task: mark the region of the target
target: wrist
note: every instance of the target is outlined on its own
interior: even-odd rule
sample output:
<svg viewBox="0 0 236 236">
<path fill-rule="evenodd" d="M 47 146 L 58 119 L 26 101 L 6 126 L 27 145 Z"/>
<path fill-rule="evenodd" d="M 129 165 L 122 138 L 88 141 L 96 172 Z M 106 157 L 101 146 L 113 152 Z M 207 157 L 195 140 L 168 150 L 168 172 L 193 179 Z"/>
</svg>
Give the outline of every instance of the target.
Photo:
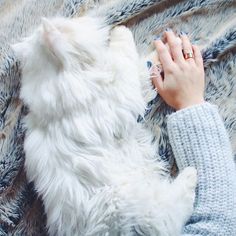
<svg viewBox="0 0 236 236">
<path fill-rule="evenodd" d="M 196 105 L 201 104 L 205 102 L 204 98 L 194 101 L 190 101 L 182 103 L 175 107 L 176 110 L 180 110 L 183 109 Z"/>
</svg>

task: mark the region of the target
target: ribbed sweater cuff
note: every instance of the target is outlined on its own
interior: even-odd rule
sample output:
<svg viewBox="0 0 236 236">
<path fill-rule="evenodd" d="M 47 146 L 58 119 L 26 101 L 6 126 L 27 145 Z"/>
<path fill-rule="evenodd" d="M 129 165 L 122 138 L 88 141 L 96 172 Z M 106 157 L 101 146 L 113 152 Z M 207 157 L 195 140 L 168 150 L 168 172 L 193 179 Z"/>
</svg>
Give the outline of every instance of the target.
<svg viewBox="0 0 236 236">
<path fill-rule="evenodd" d="M 171 145 L 175 156 L 178 167 L 180 170 L 188 166 L 192 166 L 197 167 L 202 164 L 204 158 L 208 158 L 211 159 L 220 154 L 219 151 L 229 156 L 230 156 L 230 146 L 229 139 L 220 116 L 219 115 L 217 106 L 211 104 L 207 102 L 204 103 L 185 108 L 169 115 L 167 121 L 167 127 Z M 215 156 L 213 152 L 218 152 Z"/>
<path fill-rule="evenodd" d="M 223 235 L 227 236 L 236 235 L 236 207 L 236 182 L 235 167 L 228 135 L 218 112 L 217 106 L 207 103 L 203 103 L 175 112 L 168 117 L 167 124 L 168 132 L 171 144 L 177 165 L 180 171 L 188 166 L 192 166 L 196 168 L 198 173 L 198 185 L 196 191 L 195 206 L 194 211 L 189 221 L 185 226 L 183 230 L 183 235 L 199 235 L 208 236 Z"/>
</svg>

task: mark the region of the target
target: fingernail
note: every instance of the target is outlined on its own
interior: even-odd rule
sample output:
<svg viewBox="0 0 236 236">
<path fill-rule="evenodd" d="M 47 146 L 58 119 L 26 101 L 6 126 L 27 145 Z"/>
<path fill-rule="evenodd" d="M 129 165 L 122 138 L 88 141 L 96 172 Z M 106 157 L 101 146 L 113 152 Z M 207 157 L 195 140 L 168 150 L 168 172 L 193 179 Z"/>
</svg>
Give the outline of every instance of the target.
<svg viewBox="0 0 236 236">
<path fill-rule="evenodd" d="M 147 67 L 149 70 L 152 66 L 152 62 L 151 61 L 147 61 Z"/>
<path fill-rule="evenodd" d="M 181 30 L 180 35 L 187 35 L 187 33 L 183 31 L 182 32 Z"/>
<path fill-rule="evenodd" d="M 167 28 L 166 27 L 165 31 L 169 32 L 173 30 L 169 28 Z"/>
<path fill-rule="evenodd" d="M 158 36 L 154 36 L 154 40 L 157 41 L 155 40 L 159 40 L 162 39 Z"/>
</svg>

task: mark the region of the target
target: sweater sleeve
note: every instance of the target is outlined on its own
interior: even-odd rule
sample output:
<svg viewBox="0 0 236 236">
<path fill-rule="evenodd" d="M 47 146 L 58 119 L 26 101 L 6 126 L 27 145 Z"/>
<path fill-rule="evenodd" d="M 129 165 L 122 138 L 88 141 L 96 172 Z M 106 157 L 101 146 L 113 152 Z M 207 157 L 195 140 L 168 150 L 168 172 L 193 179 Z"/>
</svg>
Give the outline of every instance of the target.
<svg viewBox="0 0 236 236">
<path fill-rule="evenodd" d="M 186 108 L 178 111 L 170 115 L 167 120 L 167 125 L 170 142 L 176 161 L 178 167 L 180 171 L 188 166 L 192 166 L 196 168 L 198 172 L 198 183 L 196 191 L 196 196 L 193 213 L 189 220 L 183 229 L 182 235 L 221 236 L 231 236 L 236 235 L 236 172 L 231 149 L 229 138 L 216 106 L 206 102 L 205 103 Z"/>
</svg>

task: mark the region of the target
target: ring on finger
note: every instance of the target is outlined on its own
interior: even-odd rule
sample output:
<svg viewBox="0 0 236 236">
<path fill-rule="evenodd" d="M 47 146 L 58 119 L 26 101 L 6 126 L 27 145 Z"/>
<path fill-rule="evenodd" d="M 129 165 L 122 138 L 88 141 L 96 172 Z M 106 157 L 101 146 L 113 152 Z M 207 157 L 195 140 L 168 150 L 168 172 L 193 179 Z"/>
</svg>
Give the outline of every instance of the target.
<svg viewBox="0 0 236 236">
<path fill-rule="evenodd" d="M 164 71 L 162 65 L 163 64 L 158 63 L 160 64 L 157 64 L 153 65 L 150 69 L 150 78 L 153 79 L 159 77 L 165 78 L 164 77 Z"/>
<path fill-rule="evenodd" d="M 189 51 L 191 52 L 183 52 L 184 58 L 186 60 L 192 58 L 194 58 L 193 52 Z"/>
<path fill-rule="evenodd" d="M 160 74 L 160 73 L 163 69 L 162 68 L 162 64 L 158 63 L 160 64 L 155 64 L 150 68 L 150 72 L 151 76 L 154 74 Z"/>
<path fill-rule="evenodd" d="M 155 64 L 151 67 L 151 71 L 157 69 L 158 71 L 162 71 L 162 64 L 160 63 L 156 64 Z"/>
<path fill-rule="evenodd" d="M 159 77 L 162 71 L 161 64 L 156 64 L 151 67 L 149 73 L 150 71 L 150 78 L 152 78 Z"/>
</svg>

